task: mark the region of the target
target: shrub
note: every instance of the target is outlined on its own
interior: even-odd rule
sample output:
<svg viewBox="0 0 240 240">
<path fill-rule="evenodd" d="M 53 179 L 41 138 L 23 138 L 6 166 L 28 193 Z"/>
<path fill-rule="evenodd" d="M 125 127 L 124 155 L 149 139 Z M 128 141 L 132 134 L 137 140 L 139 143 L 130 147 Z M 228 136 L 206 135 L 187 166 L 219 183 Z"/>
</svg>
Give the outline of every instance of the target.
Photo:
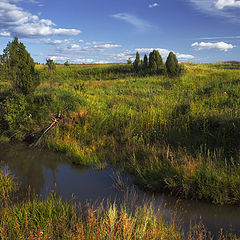
<svg viewBox="0 0 240 240">
<path fill-rule="evenodd" d="M 69 64 L 70 66 L 69 61 L 67 61 L 63 64 L 66 66 L 69 66 Z"/>
<path fill-rule="evenodd" d="M 0 105 L 2 122 L 5 126 L 4 128 L 12 135 L 16 135 L 21 132 L 22 129 L 26 127 L 28 123 L 31 118 L 31 114 L 29 113 L 27 108 L 28 104 L 24 95 L 22 94 L 18 94 L 16 95 L 7 97 L 5 101 Z"/>
</svg>

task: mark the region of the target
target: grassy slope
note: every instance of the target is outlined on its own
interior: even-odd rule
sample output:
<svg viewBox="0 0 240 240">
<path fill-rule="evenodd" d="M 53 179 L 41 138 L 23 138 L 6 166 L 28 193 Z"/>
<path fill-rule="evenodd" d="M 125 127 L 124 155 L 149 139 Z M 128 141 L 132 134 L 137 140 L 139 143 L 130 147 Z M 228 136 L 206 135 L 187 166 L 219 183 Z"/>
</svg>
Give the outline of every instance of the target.
<svg viewBox="0 0 240 240">
<path fill-rule="evenodd" d="M 229 63 L 207 64 L 185 64 L 186 74 L 179 78 L 172 79 L 165 76 L 153 77 L 134 77 L 126 70 L 123 74 L 110 65 L 86 66 L 58 66 L 53 78 L 55 89 L 49 89 L 49 74 L 43 66 L 38 66 L 42 80 L 42 84 L 35 93 L 34 103 L 30 109 L 26 108 L 32 116 L 24 130 L 39 129 L 49 123 L 49 116 L 62 112 L 65 117 L 58 126 L 46 140 L 48 147 L 55 150 L 64 152 L 71 157 L 74 162 L 81 164 L 95 164 L 103 168 L 108 161 L 135 175 L 136 181 L 144 188 L 155 191 L 166 191 L 189 198 L 204 199 L 216 203 L 225 204 L 240 204 L 240 168 L 239 164 L 240 128 L 240 112 L 239 108 L 240 98 L 240 82 L 238 65 L 234 64 L 234 69 L 221 69 L 225 64 L 229 67 Z M 85 80 L 84 88 L 76 88 L 80 80 Z"/>
</svg>

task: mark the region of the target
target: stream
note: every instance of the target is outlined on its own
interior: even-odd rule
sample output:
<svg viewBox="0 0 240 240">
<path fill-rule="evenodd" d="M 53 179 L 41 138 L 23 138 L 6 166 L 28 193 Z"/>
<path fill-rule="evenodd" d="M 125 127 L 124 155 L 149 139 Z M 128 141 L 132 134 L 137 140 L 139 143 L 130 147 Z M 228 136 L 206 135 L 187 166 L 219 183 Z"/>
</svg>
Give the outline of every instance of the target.
<svg viewBox="0 0 240 240">
<path fill-rule="evenodd" d="M 154 194 L 143 191 L 134 185 L 132 176 L 122 173 L 117 168 L 111 167 L 101 170 L 91 167 L 85 167 L 71 164 L 71 161 L 63 154 L 56 153 L 45 150 L 28 148 L 27 146 L 20 144 L 0 144 L 0 167 L 11 171 L 21 183 L 24 189 L 29 189 L 44 199 L 52 191 L 61 196 L 63 200 L 73 200 L 83 203 L 100 201 L 103 199 L 108 199 L 119 204 L 125 200 L 134 202 L 134 204 L 142 204 L 151 201 L 154 209 L 160 209 L 166 221 L 170 221 L 174 217 L 176 223 L 180 225 L 184 231 L 188 231 L 192 225 L 201 221 L 210 232 L 217 236 L 221 228 L 225 234 L 231 232 L 240 236 L 240 207 L 236 206 L 220 206 L 211 204 L 206 202 L 189 200 L 180 200 L 176 198 L 162 194 Z"/>
</svg>

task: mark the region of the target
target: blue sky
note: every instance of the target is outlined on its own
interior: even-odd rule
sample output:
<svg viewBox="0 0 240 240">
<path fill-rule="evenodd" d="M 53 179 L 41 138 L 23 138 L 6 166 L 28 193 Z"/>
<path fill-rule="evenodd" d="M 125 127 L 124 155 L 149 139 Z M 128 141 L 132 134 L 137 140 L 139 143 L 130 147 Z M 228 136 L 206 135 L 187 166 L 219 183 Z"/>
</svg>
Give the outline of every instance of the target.
<svg viewBox="0 0 240 240">
<path fill-rule="evenodd" d="M 0 44 L 2 51 L 15 35 L 25 44 L 35 61 L 45 63 L 47 58 L 51 58 L 56 62 L 62 63 L 66 61 L 73 63 L 94 63 L 125 62 L 129 58 L 134 59 L 136 51 L 140 51 L 141 57 L 154 49 L 158 49 L 165 60 L 170 51 L 175 51 L 180 62 L 212 62 L 232 60 L 240 60 L 240 0 L 123 0 L 119 1 L 115 0 L 67 0 L 0 0 Z"/>
</svg>

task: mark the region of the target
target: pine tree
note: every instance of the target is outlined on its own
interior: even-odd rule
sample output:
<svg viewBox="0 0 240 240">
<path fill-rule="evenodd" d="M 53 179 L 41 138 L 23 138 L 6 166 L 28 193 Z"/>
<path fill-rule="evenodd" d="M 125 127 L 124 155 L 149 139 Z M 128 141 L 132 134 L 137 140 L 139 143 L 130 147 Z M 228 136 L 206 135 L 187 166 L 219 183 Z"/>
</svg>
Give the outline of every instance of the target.
<svg viewBox="0 0 240 240">
<path fill-rule="evenodd" d="M 180 68 L 176 55 L 172 52 L 170 52 L 166 61 L 166 67 L 168 75 L 172 77 L 177 76 L 178 76 L 180 72 Z"/>
<path fill-rule="evenodd" d="M 136 58 L 134 62 L 134 67 L 135 71 L 138 71 L 140 67 L 141 62 L 140 57 L 140 55 L 138 51 L 136 54 Z"/>
<path fill-rule="evenodd" d="M 13 42 L 9 42 L 7 46 L 4 50 L 4 54 L 2 55 L 1 62 L 2 62 L 6 78 L 12 82 L 13 87 L 17 92 L 26 95 L 24 96 L 31 94 L 40 83 L 38 74 L 35 71 L 34 67 L 35 65 L 33 60 L 30 55 L 27 51 L 23 43 L 19 42 L 16 36 Z"/>
</svg>

